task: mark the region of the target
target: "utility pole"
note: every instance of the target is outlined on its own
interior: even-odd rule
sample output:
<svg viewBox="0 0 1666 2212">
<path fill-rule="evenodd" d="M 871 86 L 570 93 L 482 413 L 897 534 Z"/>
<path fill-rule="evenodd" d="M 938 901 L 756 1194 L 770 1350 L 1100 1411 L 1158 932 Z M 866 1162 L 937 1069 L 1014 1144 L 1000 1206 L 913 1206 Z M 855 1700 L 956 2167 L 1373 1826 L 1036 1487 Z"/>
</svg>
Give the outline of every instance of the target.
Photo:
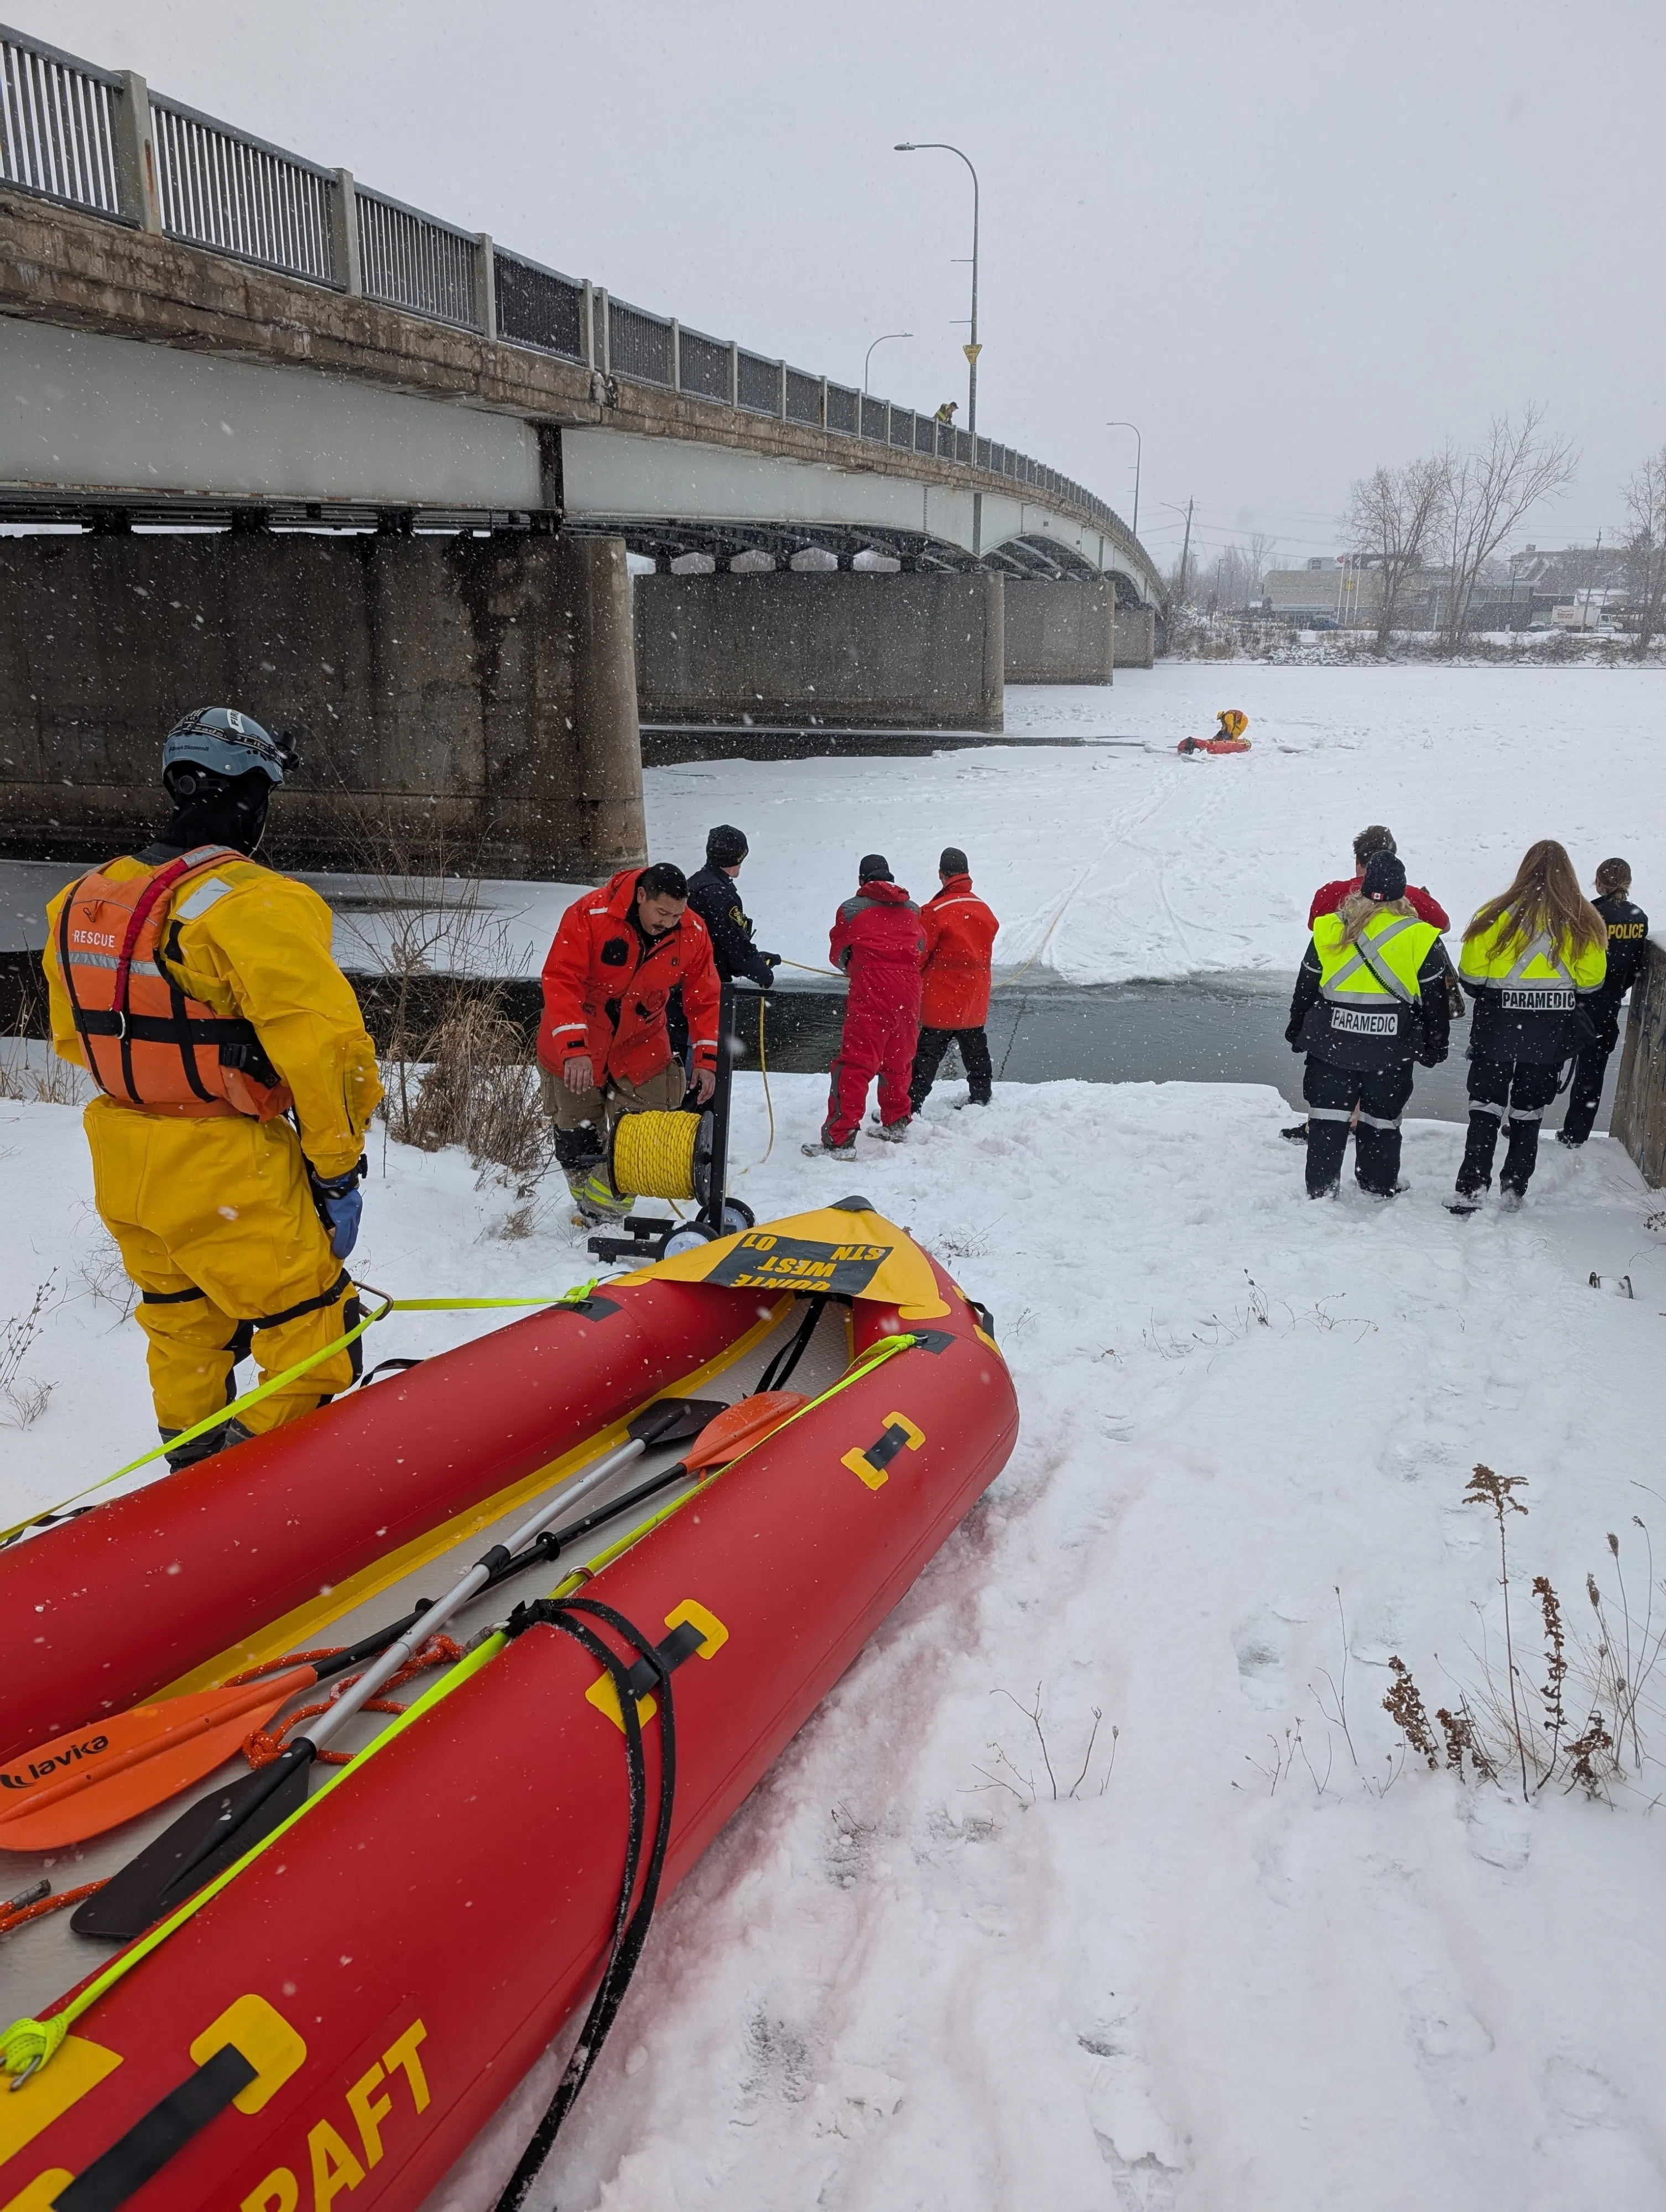
<svg viewBox="0 0 1666 2212">
<path fill-rule="evenodd" d="M 1179 599 L 1184 602 L 1189 561 L 1189 538 L 1195 501 L 1189 497 L 1186 511 L 1185 528 L 1178 590 Z"/>
</svg>

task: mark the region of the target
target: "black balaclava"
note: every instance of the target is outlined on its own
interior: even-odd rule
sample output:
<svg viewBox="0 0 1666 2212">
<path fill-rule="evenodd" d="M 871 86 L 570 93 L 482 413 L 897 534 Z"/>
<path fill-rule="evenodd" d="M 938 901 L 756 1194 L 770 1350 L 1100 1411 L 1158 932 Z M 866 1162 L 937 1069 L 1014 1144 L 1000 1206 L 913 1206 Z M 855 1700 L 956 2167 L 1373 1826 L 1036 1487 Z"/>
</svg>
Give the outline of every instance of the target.
<svg viewBox="0 0 1666 2212">
<path fill-rule="evenodd" d="M 233 779 L 191 764 L 176 763 L 164 781 L 175 808 L 173 816 L 140 858 L 148 860 L 164 860 L 200 846 L 222 844 L 250 856 L 257 851 L 264 831 L 268 806 L 274 785 L 264 769 L 255 769 Z"/>
</svg>

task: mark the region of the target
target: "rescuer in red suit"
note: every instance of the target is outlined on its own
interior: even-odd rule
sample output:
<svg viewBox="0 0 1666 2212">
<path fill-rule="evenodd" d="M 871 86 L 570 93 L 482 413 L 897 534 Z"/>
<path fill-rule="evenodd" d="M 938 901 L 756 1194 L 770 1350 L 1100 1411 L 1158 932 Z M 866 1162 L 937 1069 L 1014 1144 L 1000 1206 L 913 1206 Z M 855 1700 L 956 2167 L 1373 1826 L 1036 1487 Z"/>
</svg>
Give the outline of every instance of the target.
<svg viewBox="0 0 1666 2212">
<path fill-rule="evenodd" d="M 1314 895 L 1308 918 L 1310 926 L 1320 916 L 1339 911 L 1344 899 L 1360 889 L 1369 860 L 1377 852 L 1396 853 L 1396 843 L 1390 831 L 1380 825 L 1372 825 L 1361 831 L 1353 842 L 1354 872 L 1351 878 L 1336 879 L 1322 886 Z M 1420 920 L 1444 932 L 1450 927 L 1450 916 L 1426 889 L 1408 884 L 1404 896 Z"/>
<path fill-rule="evenodd" d="M 595 1224 L 624 1211 L 628 1203 L 614 1196 L 604 1164 L 612 1122 L 628 1112 L 675 1109 L 683 1101 L 686 1080 L 668 1036 L 666 1011 L 671 993 L 680 985 L 692 1047 L 694 1096 L 702 1105 L 713 1095 L 721 990 L 709 939 L 698 914 L 689 909 L 687 880 L 675 865 L 660 863 L 622 872 L 565 911 L 542 971 L 544 1011 L 537 1044 L 544 1102 L 552 1121 L 552 1145 L 582 1218 Z"/>
<path fill-rule="evenodd" d="M 871 854 L 860 862 L 858 892 L 842 905 L 830 937 L 830 958 L 849 975 L 849 988 L 839 1049 L 833 1063 L 829 1104 L 819 1142 L 802 1147 L 806 1156 L 851 1154 L 864 1111 L 870 1079 L 877 1073 L 881 1123 L 876 1133 L 890 1141 L 901 1141 L 911 1121 L 909 1087 L 918 1038 L 921 1001 L 920 962 L 924 939 L 918 911 L 882 856 Z"/>
<path fill-rule="evenodd" d="M 911 1111 L 917 1113 L 931 1091 L 949 1042 L 958 1042 L 969 1084 L 969 1104 L 991 1103 L 993 1070 L 985 1027 L 990 1000 L 992 947 L 1000 926 L 990 908 L 974 894 L 967 856 L 959 848 L 945 848 L 939 860 L 940 890 L 920 911 L 924 938 L 921 1030 L 910 1083 Z"/>
</svg>

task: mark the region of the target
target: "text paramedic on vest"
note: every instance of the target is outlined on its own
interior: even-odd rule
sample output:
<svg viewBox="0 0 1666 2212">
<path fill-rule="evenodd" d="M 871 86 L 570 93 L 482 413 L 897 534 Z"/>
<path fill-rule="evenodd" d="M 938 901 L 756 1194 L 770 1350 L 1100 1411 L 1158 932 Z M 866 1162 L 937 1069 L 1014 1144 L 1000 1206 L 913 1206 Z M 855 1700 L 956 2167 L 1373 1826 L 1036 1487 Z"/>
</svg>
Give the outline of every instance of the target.
<svg viewBox="0 0 1666 2212">
<path fill-rule="evenodd" d="M 859 865 L 859 890 L 840 907 L 830 939 L 830 960 L 849 975 L 849 985 L 839 1048 L 833 1063 L 829 1104 L 819 1142 L 802 1146 L 806 1156 L 850 1156 L 865 1109 L 869 1080 L 878 1073 L 880 1125 L 875 1133 L 891 1141 L 903 1140 L 911 1120 L 909 1088 L 917 1045 L 921 999 L 920 960 L 924 941 L 917 910 L 881 855 L 869 854 Z"/>
<path fill-rule="evenodd" d="M 705 926 L 688 907 L 688 884 L 681 870 L 669 862 L 618 872 L 605 885 L 575 902 L 563 915 L 543 969 L 544 1016 L 537 1041 L 544 1102 L 553 1120 L 553 1146 L 582 1218 L 595 1224 L 625 1211 L 629 1202 L 615 1194 L 604 1164 L 611 1125 L 626 1112 L 678 1109 L 688 1084 L 666 1030 L 666 1004 L 680 985 L 692 1041 L 695 1097 L 703 1105 L 714 1090 L 721 988 Z"/>
<path fill-rule="evenodd" d="M 923 942 L 919 1039 L 910 1081 L 910 1111 L 917 1114 L 931 1091 L 944 1054 L 952 1041 L 958 1044 L 969 1085 L 968 1104 L 991 1103 L 993 1070 L 985 1027 L 990 999 L 992 946 L 1000 927 L 991 908 L 974 895 L 966 854 L 958 848 L 945 848 L 939 857 L 940 890 L 920 910 Z"/>
<path fill-rule="evenodd" d="M 1560 843 L 1545 839 L 1529 848 L 1509 890 L 1479 909 L 1464 933 L 1459 963 L 1460 978 L 1474 1001 L 1469 1048 L 1469 1131 L 1450 1211 L 1473 1212 L 1490 1186 L 1501 1120 L 1509 1121 L 1509 1145 L 1499 1179 L 1502 1194 L 1519 1201 L 1534 1171 L 1542 1112 L 1558 1093 L 1561 1066 L 1595 1035 L 1590 1012 L 1607 976 L 1606 929 L 1602 918 L 1582 896 L 1570 859 Z"/>
<path fill-rule="evenodd" d="M 264 1382 L 341 1336 L 358 1316 L 353 1286 L 344 1267 L 360 1225 L 364 1133 L 381 1094 L 374 1054 L 352 990 L 331 957 L 331 913 L 315 891 L 254 861 L 272 791 L 300 764 L 292 746 L 234 709 L 216 707 L 187 714 L 164 741 L 162 780 L 176 811 L 154 842 L 84 876 L 50 903 L 46 959 L 55 1050 L 89 1070 L 100 1090 L 84 1114 L 97 1208 L 137 1290 L 156 1415 L 164 1443 L 233 1401 L 234 1366 L 252 1349 Z M 350 1386 L 359 1369 L 356 1344 L 167 1457 L 176 1468 L 293 1420 Z"/>
<path fill-rule="evenodd" d="M 1559 1143 L 1572 1149 L 1583 1146 L 1590 1135 L 1601 1103 L 1608 1059 L 1618 1043 L 1618 1008 L 1646 965 L 1649 923 L 1646 913 L 1629 901 L 1632 873 L 1628 862 L 1618 858 L 1604 860 L 1596 871 L 1594 908 L 1605 922 L 1608 934 L 1606 976 L 1588 1008 L 1597 1034 L 1579 1048 Z"/>
<path fill-rule="evenodd" d="M 1309 1109 L 1305 1187 L 1311 1199 L 1337 1191 L 1352 1117 L 1357 1106 L 1356 1177 L 1361 1190 L 1390 1198 L 1400 1189 L 1401 1121 L 1413 1089 L 1413 1061 L 1435 1066 L 1447 1053 L 1449 1013 L 1444 987 L 1445 959 L 1437 928 L 1419 918 L 1406 897 L 1405 871 L 1395 855 L 1380 851 L 1368 863 L 1359 889 L 1347 898 L 1337 913 L 1319 917 L 1299 970 L 1286 1036 L 1294 1049 L 1308 1054 L 1303 1091 Z"/>
</svg>

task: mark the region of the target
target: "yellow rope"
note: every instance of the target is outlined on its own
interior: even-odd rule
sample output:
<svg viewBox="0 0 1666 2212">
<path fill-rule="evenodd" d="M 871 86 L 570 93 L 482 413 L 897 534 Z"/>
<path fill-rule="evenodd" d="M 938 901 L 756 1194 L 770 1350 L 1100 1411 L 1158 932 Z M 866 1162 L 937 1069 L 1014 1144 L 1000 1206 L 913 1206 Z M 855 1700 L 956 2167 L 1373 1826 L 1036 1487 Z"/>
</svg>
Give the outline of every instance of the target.
<svg viewBox="0 0 1666 2212">
<path fill-rule="evenodd" d="M 623 1195 L 673 1200 L 696 1197 L 694 1163 L 702 1116 L 680 1111 L 647 1111 L 623 1115 L 615 1125 L 611 1142 L 611 1172 L 615 1188 Z"/>
<path fill-rule="evenodd" d="M 56 1519 L 71 1506 L 184 1444 L 219 1427 L 352 1345 L 369 1328 L 394 1312 L 447 1311 L 535 1307 L 581 1302 L 594 1287 L 594 1281 L 556 1296 L 514 1298 L 493 1297 L 398 1299 L 372 1290 L 384 1303 L 342 1336 L 131 1462 L 56 1504 L 0 1531 L 0 1549 L 9 1544 L 32 1527 Z"/>
<path fill-rule="evenodd" d="M 765 1038 L 765 1018 L 766 999 L 760 994 L 758 1025 L 758 1053 L 769 1122 L 769 1139 L 764 1155 L 756 1165 L 760 1166 L 766 1164 L 772 1152 L 775 1138 L 775 1127 L 769 1080 Z"/>
</svg>

